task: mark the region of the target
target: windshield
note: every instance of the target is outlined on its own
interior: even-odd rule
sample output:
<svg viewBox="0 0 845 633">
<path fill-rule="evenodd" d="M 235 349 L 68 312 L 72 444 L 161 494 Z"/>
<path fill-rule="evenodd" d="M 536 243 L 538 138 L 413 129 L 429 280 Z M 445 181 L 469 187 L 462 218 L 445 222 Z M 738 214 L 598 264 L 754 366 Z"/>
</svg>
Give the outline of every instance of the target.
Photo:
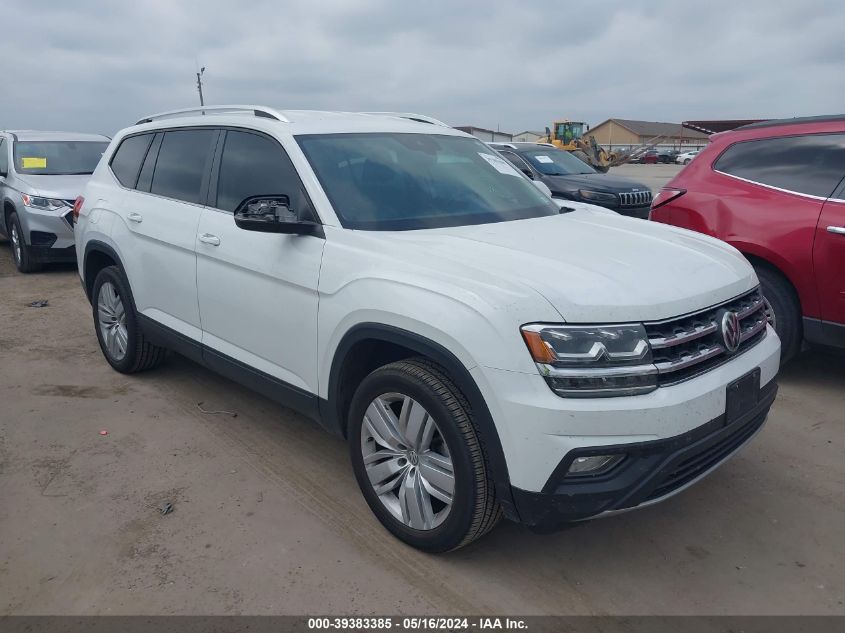
<svg viewBox="0 0 845 633">
<path fill-rule="evenodd" d="M 543 174 L 548 176 L 598 173 L 594 169 L 570 153 L 565 151 L 551 148 L 537 148 L 539 149 L 520 152 L 521 156 L 530 162 L 533 167 Z"/>
<path fill-rule="evenodd" d="M 108 146 L 108 142 L 68 141 L 33 141 L 29 142 L 17 142 L 14 147 L 15 169 L 19 174 L 46 175 L 85 175 L 93 173 L 103 153 Z"/>
<path fill-rule="evenodd" d="M 345 228 L 369 230 L 406 230 L 480 224 L 556 215 L 560 213 L 558 206 L 504 159 L 478 140 L 464 137 L 428 134 L 376 133 L 351 133 L 347 134 L 301 135 L 296 138 Z"/>
<path fill-rule="evenodd" d="M 560 140 L 565 144 L 569 144 L 574 140 L 581 138 L 583 135 L 583 123 L 565 122 L 558 122 L 556 125 L 556 138 Z"/>
</svg>

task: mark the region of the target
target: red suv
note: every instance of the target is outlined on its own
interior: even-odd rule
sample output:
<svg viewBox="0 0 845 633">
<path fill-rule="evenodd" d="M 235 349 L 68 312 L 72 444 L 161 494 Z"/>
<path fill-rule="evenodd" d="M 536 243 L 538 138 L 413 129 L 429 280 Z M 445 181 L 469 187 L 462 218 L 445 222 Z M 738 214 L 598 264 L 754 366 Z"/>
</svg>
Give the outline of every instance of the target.
<svg viewBox="0 0 845 633">
<path fill-rule="evenodd" d="M 781 339 L 784 361 L 799 351 L 803 339 L 810 343 L 845 348 L 845 115 L 762 122 L 712 136 L 710 144 L 656 195 L 652 204 L 650 219 L 705 233 L 728 242 L 745 255 L 754 266 L 773 311 L 776 330 Z"/>
</svg>

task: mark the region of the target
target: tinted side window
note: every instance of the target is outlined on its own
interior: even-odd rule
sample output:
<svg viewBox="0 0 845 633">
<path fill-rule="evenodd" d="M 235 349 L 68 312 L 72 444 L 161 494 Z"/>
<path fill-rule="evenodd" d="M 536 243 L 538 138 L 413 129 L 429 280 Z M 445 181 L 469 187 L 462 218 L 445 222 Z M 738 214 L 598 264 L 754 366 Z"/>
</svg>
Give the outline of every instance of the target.
<svg viewBox="0 0 845 633">
<path fill-rule="evenodd" d="M 217 131 L 208 129 L 166 131 L 157 157 L 150 190 L 152 193 L 193 203 L 201 202 L 202 185 L 207 165 L 210 161 L 213 150 L 213 142 L 216 138 Z"/>
<path fill-rule="evenodd" d="M 728 148 L 717 161 L 714 168 L 718 171 L 756 182 L 800 193 L 824 197 L 828 197 L 845 174 L 845 134 L 824 134 L 774 138 L 740 142 Z"/>
<path fill-rule="evenodd" d="M 127 137 L 121 143 L 111 160 L 111 169 L 121 184 L 129 188 L 134 188 L 136 183 L 139 171 L 153 135 L 148 134 Z"/>
<path fill-rule="evenodd" d="M 525 172 L 529 172 L 533 173 L 531 169 L 525 161 L 520 157 L 512 152 L 502 151 L 501 154 L 512 164 L 521 171 Z"/>
<path fill-rule="evenodd" d="M 0 173 L 8 173 L 9 160 L 8 159 L 8 147 L 4 139 L 0 139 Z"/>
<path fill-rule="evenodd" d="M 247 132 L 227 131 L 223 149 L 218 180 L 216 207 L 224 210 L 233 212 L 242 201 L 250 196 L 280 194 L 288 196 L 293 210 L 302 213 L 310 208 L 296 171 L 289 158 L 279 143 L 267 137 Z"/>
</svg>

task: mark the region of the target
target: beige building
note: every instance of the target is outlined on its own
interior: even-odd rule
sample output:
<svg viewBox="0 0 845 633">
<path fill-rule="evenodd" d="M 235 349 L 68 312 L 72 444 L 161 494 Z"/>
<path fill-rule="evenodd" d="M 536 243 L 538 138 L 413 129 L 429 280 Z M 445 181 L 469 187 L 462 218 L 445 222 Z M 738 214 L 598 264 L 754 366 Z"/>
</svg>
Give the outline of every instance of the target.
<svg viewBox="0 0 845 633">
<path fill-rule="evenodd" d="M 637 145 L 652 144 L 662 148 L 671 148 L 685 150 L 692 150 L 701 148 L 708 143 L 708 135 L 702 132 L 686 128 L 679 123 L 652 122 L 646 121 L 618 119 L 613 118 L 605 121 L 591 128 L 584 136 L 594 136 L 598 144 L 609 149 L 629 149 Z"/>
</svg>

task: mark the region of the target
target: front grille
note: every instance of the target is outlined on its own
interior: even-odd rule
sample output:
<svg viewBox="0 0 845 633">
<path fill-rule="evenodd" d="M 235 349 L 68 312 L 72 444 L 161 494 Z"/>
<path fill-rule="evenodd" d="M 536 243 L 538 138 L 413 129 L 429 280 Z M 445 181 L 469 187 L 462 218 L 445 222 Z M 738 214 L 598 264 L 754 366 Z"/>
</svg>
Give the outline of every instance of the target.
<svg viewBox="0 0 845 633">
<path fill-rule="evenodd" d="M 636 192 L 628 192 L 620 193 L 620 207 L 637 207 L 650 205 L 652 200 L 652 195 L 650 191 L 640 191 Z"/>
<path fill-rule="evenodd" d="M 750 438 L 762 425 L 766 418 L 767 410 L 720 440 L 687 457 L 671 467 L 672 469 L 649 495 L 647 500 L 660 498 L 689 483 L 718 464 L 729 456 Z"/>
<path fill-rule="evenodd" d="M 759 287 L 750 292 L 730 301 L 696 313 L 664 321 L 645 324 L 655 364 L 658 370 L 658 381 L 661 386 L 674 384 L 710 370 L 752 347 L 765 336 L 767 317 L 763 296 Z M 728 352 L 721 333 L 720 318 L 724 311 L 734 311 L 739 318 L 741 335 L 739 347 L 732 353 Z"/>
</svg>

